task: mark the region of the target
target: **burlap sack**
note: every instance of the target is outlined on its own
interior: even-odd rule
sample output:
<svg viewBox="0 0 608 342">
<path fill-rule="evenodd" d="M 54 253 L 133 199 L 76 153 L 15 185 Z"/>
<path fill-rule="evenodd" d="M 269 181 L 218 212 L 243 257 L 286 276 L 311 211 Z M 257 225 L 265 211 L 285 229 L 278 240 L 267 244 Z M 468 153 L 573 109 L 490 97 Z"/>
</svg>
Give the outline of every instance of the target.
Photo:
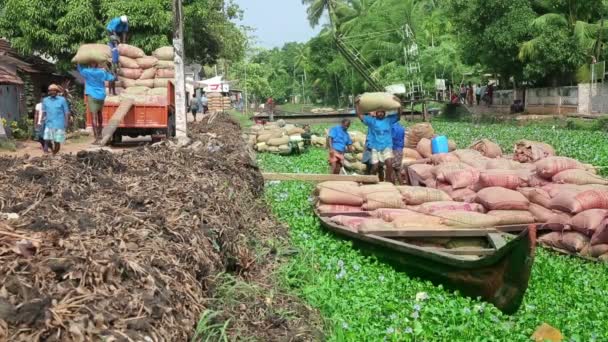
<svg viewBox="0 0 608 342">
<path fill-rule="evenodd" d="M 535 163 L 536 169 L 537 174 L 544 178 L 551 179 L 555 175 L 563 171 L 571 169 L 580 169 L 584 170 L 585 166 L 581 163 L 574 159 L 569 158 L 565 157 L 550 157 L 539 160 Z"/>
<path fill-rule="evenodd" d="M 435 135 L 435 131 L 430 123 L 419 123 L 411 126 L 407 128 L 406 137 L 406 147 L 415 149 L 419 143 L 420 139 L 424 138 L 431 139 Z"/>
<path fill-rule="evenodd" d="M 483 155 L 489 158 L 497 158 L 502 156 L 502 151 L 499 145 L 487 139 L 483 139 L 473 143 L 469 148 L 478 151 Z"/>
<path fill-rule="evenodd" d="M 171 78 L 171 79 L 175 78 L 175 71 L 172 69 L 157 69 L 156 72 L 156 77 L 159 78 Z"/>
<path fill-rule="evenodd" d="M 145 54 L 143 50 L 134 46 L 126 44 L 119 44 L 118 48 L 119 52 L 120 55 L 136 59 L 145 57 Z"/>
<path fill-rule="evenodd" d="M 479 191 L 477 195 L 477 202 L 481 204 L 489 210 L 528 210 L 529 202 L 527 198 L 517 191 L 499 187 L 489 187 Z"/>
<path fill-rule="evenodd" d="M 150 56 L 146 56 L 141 58 L 137 58 L 136 60 L 139 66 L 139 68 L 145 69 L 149 69 L 155 67 L 159 60 L 155 57 Z"/>
<path fill-rule="evenodd" d="M 167 96 L 168 92 L 168 88 L 164 88 L 160 87 L 162 88 L 155 88 L 151 89 L 148 91 L 148 95 L 154 95 L 163 96 Z"/>
<path fill-rule="evenodd" d="M 135 80 L 135 86 L 143 86 L 148 88 L 152 88 L 154 85 L 154 80 L 152 79 L 137 79 L 139 80 Z M 149 92 L 148 94 L 150 95 Z"/>
<path fill-rule="evenodd" d="M 155 57 L 159 60 L 168 61 L 173 61 L 174 57 L 174 50 L 172 46 L 164 46 L 166 47 L 161 47 L 155 50 L 152 54 Z"/>
<path fill-rule="evenodd" d="M 159 88 L 168 87 L 169 82 L 174 80 L 171 78 L 155 78 L 154 81 L 154 86 L 155 88 Z"/>
<path fill-rule="evenodd" d="M 359 106 L 360 110 L 366 113 L 368 112 L 384 110 L 382 111 L 389 111 L 398 109 L 401 105 L 400 102 L 394 99 L 394 95 L 387 93 L 375 92 L 377 93 L 366 93 L 362 94 L 359 98 Z"/>
<path fill-rule="evenodd" d="M 111 50 L 109 46 L 105 44 L 84 44 L 78 49 L 77 54 L 73 57 L 72 62 L 74 63 L 86 65 L 88 64 L 95 63 L 102 64 L 107 62 L 111 57 Z"/>
<path fill-rule="evenodd" d="M 173 61 L 169 61 L 159 60 L 156 65 L 156 68 L 159 69 L 175 69 L 175 65 Z"/>
<path fill-rule="evenodd" d="M 146 80 L 150 79 L 153 80 L 156 76 L 156 69 L 154 68 L 150 68 L 143 70 L 143 71 L 139 79 Z"/>
<path fill-rule="evenodd" d="M 139 79 L 142 75 L 143 71 L 143 69 L 120 68 L 118 72 L 118 75 L 129 79 L 135 80 Z"/>
<path fill-rule="evenodd" d="M 121 68 L 138 69 L 140 69 L 140 67 L 136 60 L 125 56 L 120 56 L 119 59 L 119 64 Z"/>
</svg>

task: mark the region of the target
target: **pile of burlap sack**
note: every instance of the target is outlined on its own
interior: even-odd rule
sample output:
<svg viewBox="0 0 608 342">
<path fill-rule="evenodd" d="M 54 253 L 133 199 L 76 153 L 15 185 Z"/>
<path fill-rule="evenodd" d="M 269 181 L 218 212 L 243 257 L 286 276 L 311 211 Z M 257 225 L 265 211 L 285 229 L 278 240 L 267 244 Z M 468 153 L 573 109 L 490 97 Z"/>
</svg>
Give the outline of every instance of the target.
<svg viewBox="0 0 608 342">
<path fill-rule="evenodd" d="M 290 143 L 297 143 L 300 149 L 304 148 L 304 144 L 302 136 L 305 130 L 292 124 L 286 124 L 283 120 L 279 120 L 276 122 L 268 123 L 264 125 L 258 124 L 252 126 L 247 138 L 249 144 L 258 152 L 291 153 L 291 148 Z"/>
<path fill-rule="evenodd" d="M 223 111 L 231 108 L 231 102 L 230 97 L 224 96 L 220 93 L 207 93 L 208 101 L 208 108 L 209 112 L 223 112 Z"/>
<path fill-rule="evenodd" d="M 336 214 L 333 220 L 355 230 L 369 233 L 376 229 L 406 229 L 416 227 L 433 227 L 439 229 L 448 227 L 481 228 L 508 225 L 523 225 L 541 222 L 539 241 L 546 245 L 573 253 L 608 261 L 608 180 L 597 175 L 593 166 L 565 157 L 554 156 L 553 148 L 543 143 L 531 141 L 520 141 L 516 143 L 513 156 L 505 156 L 498 144 L 488 140 L 480 140 L 467 149 L 459 149 L 449 153 L 432 155 L 428 159 L 421 155 L 420 163 L 407 166 L 407 172 L 411 181 L 419 186 L 396 186 L 386 183 L 362 186 L 349 182 L 329 182 L 320 184 L 317 188 L 320 202 L 319 211 Z M 513 160 L 525 155 L 526 163 Z M 367 217 L 351 217 L 367 213 Z"/>
<path fill-rule="evenodd" d="M 167 101 L 168 82 L 173 80 L 175 76 L 174 55 L 173 47 L 169 46 L 159 48 L 154 51 L 151 56 L 147 56 L 142 49 L 128 44 L 119 44 L 119 62 L 118 79 L 115 84 L 117 96 L 107 96 L 106 103 L 117 103 L 126 98 L 133 99 L 137 102 L 152 103 Z M 93 62 L 102 64 L 111 63 L 111 51 L 109 46 L 104 44 L 84 44 L 79 49 L 72 62 L 85 65 Z M 106 88 L 110 85 L 106 82 Z"/>
</svg>

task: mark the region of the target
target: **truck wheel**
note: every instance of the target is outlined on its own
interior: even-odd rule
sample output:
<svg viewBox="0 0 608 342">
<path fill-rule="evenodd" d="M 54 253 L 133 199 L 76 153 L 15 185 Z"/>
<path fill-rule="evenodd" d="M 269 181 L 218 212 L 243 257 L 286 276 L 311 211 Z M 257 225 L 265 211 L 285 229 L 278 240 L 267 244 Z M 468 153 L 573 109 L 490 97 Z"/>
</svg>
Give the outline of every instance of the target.
<svg viewBox="0 0 608 342">
<path fill-rule="evenodd" d="M 118 144 L 122 143 L 122 135 L 118 133 L 114 133 L 112 139 L 112 144 Z"/>
<path fill-rule="evenodd" d="M 167 139 L 170 139 L 175 137 L 176 130 L 175 126 L 175 113 L 174 111 L 170 111 L 169 114 L 169 118 L 167 121 Z"/>
</svg>

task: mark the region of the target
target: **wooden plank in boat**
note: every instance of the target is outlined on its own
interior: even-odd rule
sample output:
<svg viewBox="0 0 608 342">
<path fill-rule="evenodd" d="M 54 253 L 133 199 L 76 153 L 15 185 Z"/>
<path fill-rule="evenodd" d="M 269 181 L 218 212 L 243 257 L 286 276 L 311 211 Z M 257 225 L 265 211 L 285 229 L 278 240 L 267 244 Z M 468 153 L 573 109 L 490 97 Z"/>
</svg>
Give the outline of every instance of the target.
<svg viewBox="0 0 608 342">
<path fill-rule="evenodd" d="M 453 259 L 457 258 L 463 261 L 469 261 L 471 260 L 464 257 L 466 256 L 474 255 L 481 256 L 491 255 L 497 251 L 493 249 L 481 249 L 473 251 L 469 250 L 466 251 L 462 250 L 460 252 L 465 254 L 455 254 L 456 250 L 452 250 L 443 248 L 439 248 L 415 246 L 399 241 L 371 234 L 367 234 L 365 237 L 374 241 L 379 244 L 392 248 L 398 251 L 402 250 L 408 253 L 412 253 L 412 249 L 416 249 L 425 252 L 439 256 L 445 256 Z M 477 254 L 470 254 L 472 253 L 479 253 Z"/>
<path fill-rule="evenodd" d="M 431 251 L 436 251 L 455 255 L 470 256 L 481 256 L 492 255 L 497 251 L 494 249 L 475 248 L 459 249 L 451 249 L 431 247 L 423 247 Z"/>
<path fill-rule="evenodd" d="M 334 181 L 353 181 L 361 183 L 379 183 L 379 179 L 377 175 L 344 175 L 322 174 L 315 174 L 293 173 L 262 173 L 264 180 L 295 181 L 311 181 L 315 182 Z"/>
<path fill-rule="evenodd" d="M 459 237 L 484 237 L 491 233 L 498 233 L 498 231 L 494 229 L 454 229 L 438 228 L 426 227 L 424 228 L 417 228 L 385 229 L 380 229 L 376 230 L 372 229 L 359 229 L 359 232 L 363 234 L 371 234 L 384 237 Z"/>
</svg>

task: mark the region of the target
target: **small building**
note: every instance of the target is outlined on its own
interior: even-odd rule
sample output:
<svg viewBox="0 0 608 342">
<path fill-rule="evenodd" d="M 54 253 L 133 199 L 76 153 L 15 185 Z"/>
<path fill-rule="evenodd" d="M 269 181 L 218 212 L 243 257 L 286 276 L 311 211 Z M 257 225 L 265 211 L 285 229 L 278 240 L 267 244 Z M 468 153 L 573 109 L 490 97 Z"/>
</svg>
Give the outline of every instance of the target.
<svg viewBox="0 0 608 342">
<path fill-rule="evenodd" d="M 20 54 L 12 48 L 10 42 L 5 39 L 0 39 L 0 118 L 4 118 L 8 121 L 15 121 L 19 120 L 23 117 L 33 115 L 33 108 L 38 101 L 45 92 L 50 84 L 55 83 L 60 85 L 71 77 L 60 74 L 57 70 L 54 64 L 46 60 L 39 56 L 24 56 Z M 27 103 L 28 96 L 30 98 L 32 103 Z"/>
</svg>

